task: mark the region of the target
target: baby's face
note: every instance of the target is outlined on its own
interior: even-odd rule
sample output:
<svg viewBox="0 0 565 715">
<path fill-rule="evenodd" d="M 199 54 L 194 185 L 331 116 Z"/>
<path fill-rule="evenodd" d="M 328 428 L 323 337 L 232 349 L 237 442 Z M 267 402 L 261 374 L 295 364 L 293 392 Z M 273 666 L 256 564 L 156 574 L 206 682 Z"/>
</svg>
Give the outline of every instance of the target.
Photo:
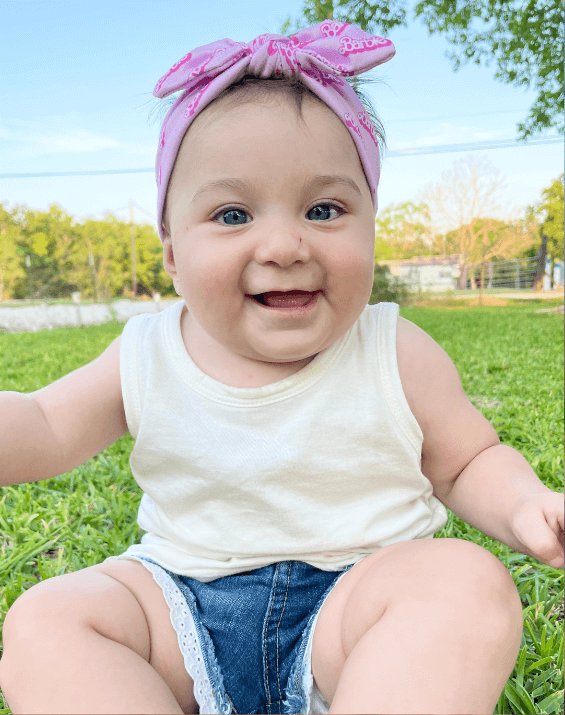
<svg viewBox="0 0 565 715">
<path fill-rule="evenodd" d="M 287 101 L 265 106 L 248 105 L 227 109 L 215 108 L 196 119 L 183 143 L 167 199 L 170 234 L 164 240 L 164 265 L 190 312 L 189 328 L 206 341 L 210 353 L 233 354 L 265 363 L 290 363 L 305 360 L 331 345 L 353 325 L 367 303 L 372 289 L 374 262 L 374 212 L 371 196 L 354 143 L 344 125 L 332 111 L 310 100 L 303 103 L 304 123 Z M 281 292 L 300 291 L 285 298 Z"/>
</svg>

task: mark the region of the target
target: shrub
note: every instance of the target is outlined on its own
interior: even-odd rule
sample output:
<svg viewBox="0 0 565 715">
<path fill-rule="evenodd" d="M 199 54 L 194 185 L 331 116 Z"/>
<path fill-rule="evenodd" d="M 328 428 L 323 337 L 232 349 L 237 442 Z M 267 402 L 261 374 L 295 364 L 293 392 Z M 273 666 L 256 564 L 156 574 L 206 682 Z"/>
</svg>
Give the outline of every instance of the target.
<svg viewBox="0 0 565 715">
<path fill-rule="evenodd" d="M 371 305 L 381 302 L 393 302 L 402 305 L 410 303 L 411 297 L 409 286 L 398 277 L 391 274 L 389 266 L 385 265 L 375 264 L 374 278 L 372 292 L 369 301 Z"/>
</svg>

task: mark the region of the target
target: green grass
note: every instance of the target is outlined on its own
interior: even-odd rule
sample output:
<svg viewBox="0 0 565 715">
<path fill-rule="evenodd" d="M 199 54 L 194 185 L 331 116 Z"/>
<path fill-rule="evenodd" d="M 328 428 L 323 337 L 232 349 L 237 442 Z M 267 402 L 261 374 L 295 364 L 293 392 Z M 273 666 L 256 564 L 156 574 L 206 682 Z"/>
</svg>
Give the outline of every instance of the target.
<svg viewBox="0 0 565 715">
<path fill-rule="evenodd" d="M 448 310 L 433 308 L 401 308 L 401 314 L 424 329 L 445 349 L 458 367 L 466 393 L 497 430 L 502 442 L 520 450 L 547 486 L 563 493 L 563 316 L 556 314 L 535 314 L 538 304 L 503 307 Z M 128 434 L 105 451 L 74 471 L 47 481 L 0 489 L 0 625 L 9 607 L 23 591 L 44 579 L 93 565 L 139 541 L 141 533 L 135 521 L 141 493 L 130 474 L 129 457 L 134 441 Z M 518 661 L 497 706 L 496 713 L 563 713 L 563 572 L 540 563 L 493 540 L 449 513 L 449 521 L 436 537 L 457 537 L 473 541 L 487 548 L 503 562 L 513 576 L 524 606 L 524 633 Z M 31 392 L 95 358 L 124 329 L 121 323 L 114 322 L 99 326 L 57 329 L 34 333 L 0 334 L 0 390 Z M 10 713 L 0 694 L 0 713 Z"/>
</svg>

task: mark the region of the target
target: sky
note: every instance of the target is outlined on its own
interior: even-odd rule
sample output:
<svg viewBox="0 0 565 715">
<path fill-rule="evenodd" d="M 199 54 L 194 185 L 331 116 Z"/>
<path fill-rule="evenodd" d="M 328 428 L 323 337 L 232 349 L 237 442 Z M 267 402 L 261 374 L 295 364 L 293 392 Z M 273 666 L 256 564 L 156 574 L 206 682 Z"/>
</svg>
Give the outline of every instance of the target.
<svg viewBox="0 0 565 715">
<path fill-rule="evenodd" d="M 299 17 L 302 0 L 218 0 L 214 2 L 157 0 L 0 0 L 0 174 L 153 168 L 160 125 L 155 121 L 153 89 L 159 78 L 188 51 L 223 37 L 247 42 L 262 33 L 278 33 L 286 17 Z M 468 156 L 470 151 L 440 152 L 444 145 L 516 139 L 516 124 L 525 118 L 535 92 L 501 83 L 493 78 L 495 68 L 468 65 L 455 72 L 445 52 L 450 48 L 443 36 L 430 36 L 418 20 L 387 34 L 396 46 L 396 57 L 368 74 L 379 81 L 365 88 L 386 130 L 388 152 L 381 171 L 379 207 L 419 200 L 426 185 L 438 183 L 455 162 Z M 157 191 L 153 172 L 134 174 L 0 179 L 0 202 L 9 210 L 20 204 L 44 212 L 54 202 L 80 222 L 88 218 L 101 219 L 108 210 L 122 220 L 129 220 L 129 201 L 135 201 L 134 221 L 155 225 Z M 502 216 L 521 216 L 526 206 L 540 202 L 542 190 L 563 172 L 562 144 L 520 145 L 474 152 L 476 158 L 486 158 L 506 179 L 499 196 Z M 417 147 L 431 147 L 434 152 L 410 157 L 397 152 Z"/>
</svg>

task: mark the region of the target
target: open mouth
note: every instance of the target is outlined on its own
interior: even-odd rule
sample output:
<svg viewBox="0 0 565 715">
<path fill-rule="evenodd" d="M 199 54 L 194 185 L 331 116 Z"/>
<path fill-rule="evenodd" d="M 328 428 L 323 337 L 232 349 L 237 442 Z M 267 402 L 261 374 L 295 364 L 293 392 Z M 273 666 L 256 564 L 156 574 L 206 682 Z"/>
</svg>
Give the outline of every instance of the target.
<svg viewBox="0 0 565 715">
<path fill-rule="evenodd" d="M 257 302 L 264 306 L 274 308 L 302 308 L 307 306 L 313 302 L 318 295 L 319 291 L 312 292 L 297 290 L 283 292 L 281 291 L 275 291 L 257 294 L 250 296 Z"/>
</svg>

